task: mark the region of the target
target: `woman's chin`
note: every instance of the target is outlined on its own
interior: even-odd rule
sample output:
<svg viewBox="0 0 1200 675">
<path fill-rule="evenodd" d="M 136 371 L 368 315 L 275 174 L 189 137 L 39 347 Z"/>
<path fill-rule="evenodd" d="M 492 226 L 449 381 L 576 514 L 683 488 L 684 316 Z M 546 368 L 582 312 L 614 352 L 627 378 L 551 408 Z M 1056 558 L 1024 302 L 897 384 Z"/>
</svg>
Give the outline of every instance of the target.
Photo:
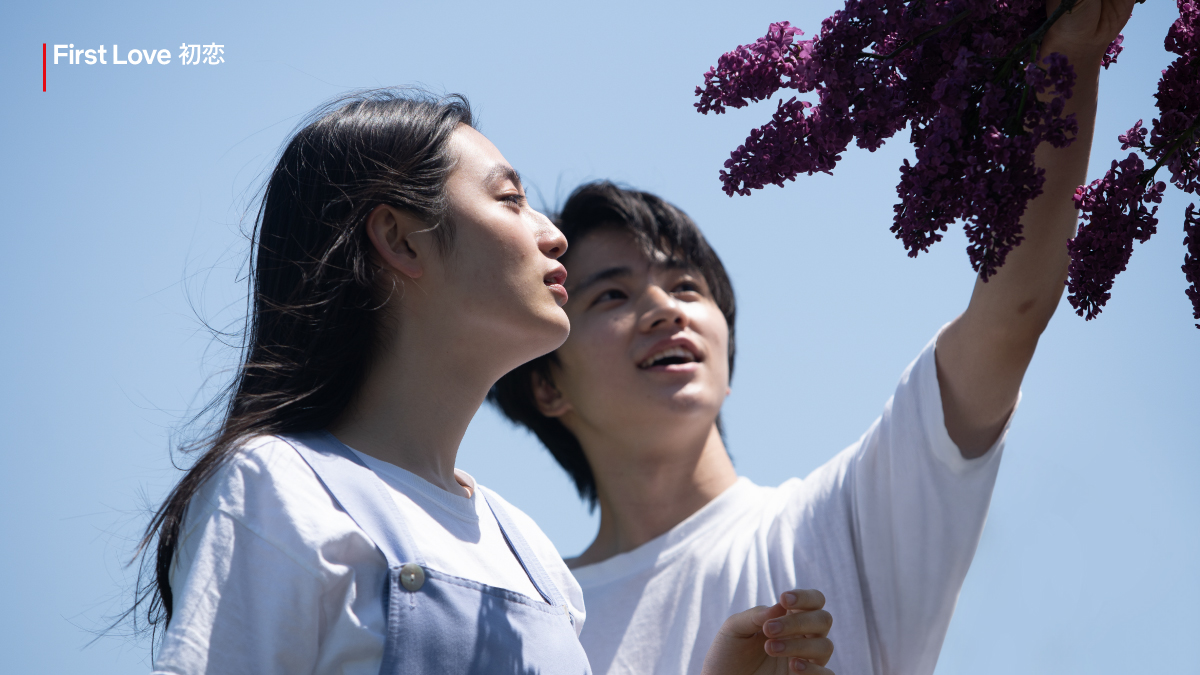
<svg viewBox="0 0 1200 675">
<path fill-rule="evenodd" d="M 563 344 L 569 336 L 570 330 L 570 324 L 568 316 L 564 310 L 556 305 L 547 312 L 546 321 L 547 334 L 554 336 L 551 340 L 554 344 L 547 352 L 555 350 Z"/>
<path fill-rule="evenodd" d="M 566 340 L 570 331 L 570 323 L 565 311 L 555 305 L 542 308 L 536 315 L 536 323 L 527 327 L 527 339 L 523 341 L 529 351 L 528 360 L 547 354 L 559 348 Z"/>
</svg>

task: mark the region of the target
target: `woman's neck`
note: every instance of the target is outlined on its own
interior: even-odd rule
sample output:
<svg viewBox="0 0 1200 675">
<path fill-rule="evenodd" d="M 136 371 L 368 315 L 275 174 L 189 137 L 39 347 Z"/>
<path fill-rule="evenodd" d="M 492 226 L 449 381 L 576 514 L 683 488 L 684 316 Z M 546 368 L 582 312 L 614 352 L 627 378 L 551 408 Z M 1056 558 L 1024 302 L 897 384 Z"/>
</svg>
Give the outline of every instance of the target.
<svg viewBox="0 0 1200 675">
<path fill-rule="evenodd" d="M 668 531 L 709 503 L 736 482 L 737 475 L 714 423 L 708 434 L 674 448 L 638 449 L 593 447 L 587 453 L 595 477 L 602 521 L 595 540 L 580 556 L 569 561 L 571 567 L 593 564 L 634 549 Z"/>
<path fill-rule="evenodd" d="M 341 441 L 358 451 L 402 468 L 453 494 L 469 496 L 468 490 L 457 482 L 454 472 L 458 449 L 470 422 L 485 398 L 494 378 L 489 376 L 496 366 L 470 356 L 482 352 L 427 330 L 423 332 L 406 332 L 391 342 L 394 347 L 373 362 L 358 392 L 346 411 L 329 429 Z"/>
</svg>

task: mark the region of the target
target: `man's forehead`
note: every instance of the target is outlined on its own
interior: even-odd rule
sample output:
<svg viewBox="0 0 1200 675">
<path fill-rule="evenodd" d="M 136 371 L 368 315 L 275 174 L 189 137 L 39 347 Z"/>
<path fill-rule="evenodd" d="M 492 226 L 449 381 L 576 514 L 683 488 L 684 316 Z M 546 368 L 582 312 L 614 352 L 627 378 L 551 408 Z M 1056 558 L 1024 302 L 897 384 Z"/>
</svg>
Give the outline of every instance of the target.
<svg viewBox="0 0 1200 675">
<path fill-rule="evenodd" d="M 582 238 L 572 257 L 569 247 L 568 258 L 564 263 L 569 273 L 567 285 L 571 292 L 579 292 L 599 282 L 670 270 L 696 270 L 696 266 L 682 257 L 670 255 L 665 251 L 644 246 L 632 234 L 619 232 L 593 238 L 590 234 Z"/>
<path fill-rule="evenodd" d="M 568 251 L 562 263 L 569 269 L 592 270 L 620 265 L 635 268 L 655 267 L 669 269 L 695 267 L 689 261 L 677 255 L 672 255 L 660 247 L 651 247 L 642 243 L 634 234 L 614 226 L 595 229 L 576 241 L 569 241 Z"/>
</svg>

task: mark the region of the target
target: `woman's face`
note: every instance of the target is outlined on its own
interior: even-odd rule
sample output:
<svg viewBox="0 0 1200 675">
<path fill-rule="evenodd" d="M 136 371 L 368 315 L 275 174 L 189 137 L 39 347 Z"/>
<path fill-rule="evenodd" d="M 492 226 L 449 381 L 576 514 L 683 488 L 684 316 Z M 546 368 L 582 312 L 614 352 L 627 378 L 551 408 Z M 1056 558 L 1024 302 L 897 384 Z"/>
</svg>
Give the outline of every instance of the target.
<svg viewBox="0 0 1200 675">
<path fill-rule="evenodd" d="M 568 248 L 565 238 L 549 219 L 530 207 L 518 174 L 487 138 L 473 128 L 463 125 L 451 136 L 451 148 L 457 162 L 446 183 L 451 219 L 457 231 L 443 270 L 443 300 L 459 311 L 466 331 L 482 340 L 488 349 L 498 354 L 522 359 L 510 367 L 555 349 L 568 337 L 570 325 L 562 306 L 566 303 L 566 269 L 556 260 Z"/>
</svg>

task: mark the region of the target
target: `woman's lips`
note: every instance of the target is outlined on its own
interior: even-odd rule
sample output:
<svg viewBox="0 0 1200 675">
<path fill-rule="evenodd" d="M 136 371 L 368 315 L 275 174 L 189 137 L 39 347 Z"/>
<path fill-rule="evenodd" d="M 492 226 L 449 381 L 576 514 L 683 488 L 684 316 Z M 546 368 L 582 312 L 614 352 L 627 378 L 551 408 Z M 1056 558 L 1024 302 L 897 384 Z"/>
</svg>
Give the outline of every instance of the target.
<svg viewBox="0 0 1200 675">
<path fill-rule="evenodd" d="M 552 292 L 559 307 L 564 306 L 568 299 L 568 294 L 564 286 L 560 283 L 547 283 L 546 287 Z"/>
<path fill-rule="evenodd" d="M 562 307 L 567 302 L 568 294 L 564 286 L 567 276 L 567 272 L 564 266 L 558 264 L 553 270 L 544 277 L 544 283 L 549 290 L 554 294 L 558 306 Z"/>
</svg>

